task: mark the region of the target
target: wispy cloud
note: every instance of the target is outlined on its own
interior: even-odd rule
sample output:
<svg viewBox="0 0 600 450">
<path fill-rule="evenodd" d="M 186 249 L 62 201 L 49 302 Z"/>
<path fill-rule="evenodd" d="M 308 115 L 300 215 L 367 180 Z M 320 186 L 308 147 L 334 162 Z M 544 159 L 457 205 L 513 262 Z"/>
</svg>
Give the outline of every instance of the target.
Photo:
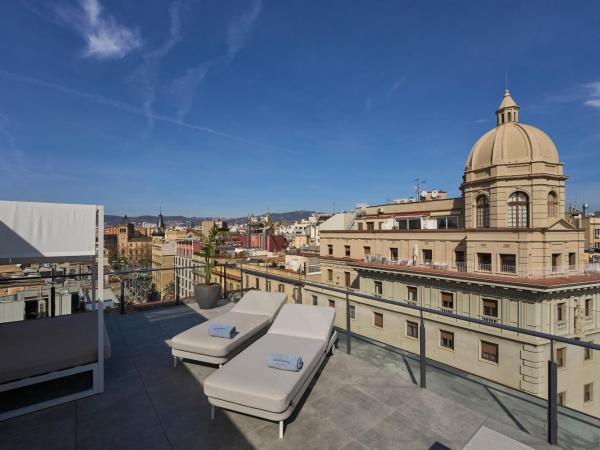
<svg viewBox="0 0 600 450">
<path fill-rule="evenodd" d="M 262 0 L 253 0 L 250 8 L 239 17 L 231 22 L 228 28 L 227 35 L 228 56 L 231 61 L 243 47 L 248 35 L 251 30 L 253 25 L 260 15 L 262 8 Z"/>
<path fill-rule="evenodd" d="M 585 87 L 588 89 L 588 98 L 584 102 L 585 105 L 597 108 L 600 108 L 600 80 L 586 85 Z"/>
<path fill-rule="evenodd" d="M 575 102 L 596 108 L 600 108 L 600 81 L 597 81 L 586 84 L 574 86 L 567 90 L 546 97 L 546 102 L 561 104 L 576 103 Z"/>
<path fill-rule="evenodd" d="M 388 96 L 390 96 L 394 95 L 397 90 L 405 83 L 407 78 L 406 76 L 402 76 L 402 77 L 394 81 L 388 92 Z"/>
<path fill-rule="evenodd" d="M 0 77 L 20 82 L 39 87 L 45 88 L 84 99 L 91 102 L 111 107 L 124 112 L 139 116 L 146 117 L 147 113 L 145 109 L 121 101 L 74 89 L 61 85 L 31 77 L 23 76 L 6 70 L 0 69 Z M 200 125 L 195 124 L 180 120 L 178 118 L 165 115 L 153 114 L 151 119 L 194 130 L 204 133 L 239 142 L 299 156 L 306 156 L 304 153 L 283 147 L 272 145 L 249 139 Z"/>
<path fill-rule="evenodd" d="M 80 8 L 61 5 L 56 8 L 56 13 L 63 22 L 72 27 L 82 35 L 86 42 L 85 56 L 100 59 L 109 59 L 122 58 L 132 51 L 142 47 L 142 40 L 138 28 L 130 28 L 118 23 L 116 19 L 108 13 L 104 12 L 99 0 L 80 0 Z"/>
<path fill-rule="evenodd" d="M 143 107 L 147 118 L 147 126 L 144 135 L 146 136 L 152 131 L 154 124 L 154 115 L 153 108 L 156 97 L 156 86 L 162 60 L 182 38 L 180 14 L 181 6 L 181 2 L 174 2 L 169 9 L 170 22 L 168 35 L 164 42 L 157 48 L 144 54 L 143 59 L 143 63 L 134 74 L 132 78 L 141 93 L 143 103 Z"/>
<path fill-rule="evenodd" d="M 490 121 L 489 119 L 480 118 L 474 121 L 476 122 L 474 123 L 478 124 L 482 124 L 486 123 Z"/>
<path fill-rule="evenodd" d="M 177 116 L 179 120 L 183 120 L 191 108 L 195 92 L 205 77 L 208 71 L 209 65 L 208 63 L 187 69 L 183 75 L 173 80 L 169 89 L 169 92 L 174 102 L 178 105 Z"/>
</svg>

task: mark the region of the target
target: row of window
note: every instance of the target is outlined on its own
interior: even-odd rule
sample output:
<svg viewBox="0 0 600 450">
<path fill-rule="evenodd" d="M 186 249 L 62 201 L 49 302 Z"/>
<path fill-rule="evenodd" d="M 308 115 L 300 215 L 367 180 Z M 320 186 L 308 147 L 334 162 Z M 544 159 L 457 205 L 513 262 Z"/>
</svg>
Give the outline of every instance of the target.
<svg viewBox="0 0 600 450">
<path fill-rule="evenodd" d="M 482 301 L 482 315 L 488 318 L 499 318 L 499 311 L 498 300 L 484 298 Z M 441 294 L 441 308 L 455 311 L 455 302 L 454 293 L 442 291 Z M 407 301 L 410 303 L 418 303 L 418 287 L 407 286 Z M 383 291 L 383 282 L 375 280 L 374 283 L 374 293 L 377 295 L 382 295 Z"/>
<path fill-rule="evenodd" d="M 583 385 L 583 400 L 585 404 L 593 402 L 594 398 L 594 383 L 588 383 Z M 559 405 L 565 405 L 567 401 L 567 391 L 564 391 L 557 394 L 557 401 Z"/>
<path fill-rule="evenodd" d="M 496 271 L 503 273 L 517 273 L 517 258 L 515 254 L 499 254 L 500 269 Z M 477 253 L 477 271 L 492 271 L 493 255 L 490 253 Z M 551 266 L 554 271 L 561 269 L 563 266 L 562 262 L 563 258 L 563 253 L 553 253 L 551 256 Z M 466 269 L 465 264 L 465 251 L 455 251 L 455 265 L 458 270 Z M 422 262 L 430 265 L 433 261 L 433 250 L 429 249 L 422 249 Z M 577 265 L 577 256 L 575 252 L 570 252 L 568 255 L 568 266 L 575 269 Z M 389 248 L 391 261 L 397 261 L 399 257 L 398 247 Z M 344 245 L 344 257 L 351 257 L 351 250 L 350 245 Z M 363 246 L 363 252 L 365 256 L 371 254 L 371 246 Z M 333 256 L 334 252 L 333 244 L 328 244 L 328 255 Z"/>
<path fill-rule="evenodd" d="M 265 289 L 268 293 L 272 291 L 272 283 L 270 280 L 266 280 Z M 277 292 L 281 293 L 285 292 L 285 285 L 281 283 L 278 283 L 277 288 Z M 259 290 L 260 288 L 260 278 L 256 276 L 254 281 L 255 281 L 254 285 L 255 289 Z M 250 279 L 248 275 L 246 275 L 245 278 L 245 285 L 246 287 L 250 287 Z"/>
<path fill-rule="evenodd" d="M 508 201 L 508 207 L 507 226 L 513 228 L 527 228 L 529 225 L 528 215 L 529 211 L 529 199 L 528 194 L 518 191 L 511 194 Z M 478 228 L 489 228 L 490 224 L 490 212 L 489 199 L 487 195 L 483 194 L 477 197 L 476 202 L 476 224 Z M 559 213 L 559 202 L 557 194 L 551 190 L 547 197 L 547 216 L 550 218 L 558 217 Z"/>
<path fill-rule="evenodd" d="M 445 216 L 431 219 L 418 217 L 396 218 L 394 221 L 394 228 L 401 230 L 439 229 L 455 229 L 459 228 L 459 216 Z M 375 222 L 367 221 L 366 224 L 366 231 L 375 231 Z M 357 225 L 359 231 L 365 230 L 362 222 L 358 222 Z M 377 230 L 383 230 L 383 222 L 377 222 Z"/>
<path fill-rule="evenodd" d="M 499 317 L 499 307 L 498 300 L 482 298 L 482 319 L 494 319 Z M 455 309 L 454 293 L 441 291 L 441 307 L 445 309 L 451 310 Z M 557 303 L 557 322 L 564 322 L 567 318 L 567 306 L 566 302 Z M 584 316 L 588 318 L 592 317 L 593 311 L 593 298 L 584 299 Z M 407 286 L 407 301 L 416 304 L 418 291 L 417 287 Z M 383 292 L 383 285 L 381 281 L 374 281 L 374 293 L 381 296 Z"/>
<path fill-rule="evenodd" d="M 499 348 L 498 344 L 481 340 L 480 353 L 481 359 L 497 363 L 499 362 Z M 439 346 L 453 351 L 455 346 L 455 337 L 453 332 L 443 330 L 439 330 Z M 419 323 L 407 320 L 405 333 L 407 337 L 418 339 L 419 337 Z M 384 315 L 380 312 L 373 312 L 373 326 L 383 329 L 384 327 Z M 350 305 L 349 310 L 349 315 L 353 321 L 356 317 L 356 313 L 355 306 Z M 335 308 L 335 301 L 330 299 L 329 304 L 330 307 Z M 313 303 L 316 304 L 316 296 L 313 296 Z"/>
<path fill-rule="evenodd" d="M 567 302 L 562 302 L 557 304 L 557 315 L 556 313 L 557 322 L 565 322 L 567 319 Z M 589 298 L 584 300 L 584 316 L 587 318 L 591 318 L 594 312 L 593 307 L 593 298 Z"/>
<path fill-rule="evenodd" d="M 567 368 L 567 347 L 562 347 L 555 350 L 555 360 L 558 368 Z M 589 361 L 593 360 L 593 350 L 588 348 L 584 348 L 584 361 Z M 588 342 L 593 343 L 593 340 Z"/>
</svg>

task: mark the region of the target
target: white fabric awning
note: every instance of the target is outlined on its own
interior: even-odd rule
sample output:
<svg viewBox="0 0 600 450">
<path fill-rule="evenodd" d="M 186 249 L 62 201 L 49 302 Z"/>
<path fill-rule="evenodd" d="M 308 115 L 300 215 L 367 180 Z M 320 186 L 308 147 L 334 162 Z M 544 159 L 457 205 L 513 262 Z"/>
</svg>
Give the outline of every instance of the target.
<svg viewBox="0 0 600 450">
<path fill-rule="evenodd" d="M 87 205 L 4 201 L 0 201 L 0 261 L 20 261 L 33 260 L 40 261 L 62 257 L 72 257 L 93 256 L 95 252 L 96 228 L 96 205 Z"/>
</svg>

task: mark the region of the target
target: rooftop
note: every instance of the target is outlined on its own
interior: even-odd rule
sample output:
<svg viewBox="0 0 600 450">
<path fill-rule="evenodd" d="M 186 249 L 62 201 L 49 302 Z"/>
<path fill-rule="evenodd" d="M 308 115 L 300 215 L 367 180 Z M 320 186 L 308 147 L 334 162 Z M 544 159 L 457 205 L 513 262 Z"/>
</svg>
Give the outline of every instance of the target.
<svg viewBox="0 0 600 450">
<path fill-rule="evenodd" d="M 514 440 L 534 448 L 550 448 L 545 439 L 546 408 L 544 401 L 432 362 L 428 369 L 428 389 L 419 389 L 415 379 L 419 364 L 413 356 L 363 340 L 352 339 L 352 356 L 345 354 L 344 339 L 340 339 L 340 351 L 328 359 L 286 426 L 285 438 L 279 441 L 277 423 L 218 409 L 215 421 L 210 420 L 209 405 L 202 388 L 205 379 L 216 368 L 186 361 L 173 369 L 168 340 L 174 335 L 229 309 L 230 304 L 224 304 L 214 310 L 202 311 L 191 305 L 168 307 L 124 315 L 109 315 L 105 319 L 112 346 L 112 357 L 105 363 L 105 393 L 23 416 L 0 423 L 0 440 L 5 448 L 38 449 L 43 436 L 44 449 L 127 448 L 162 449 L 215 448 L 241 449 L 246 448 L 290 449 L 297 448 L 365 449 L 406 448 L 440 449 L 479 448 L 520 448 Z M 600 420 L 560 407 L 559 412 L 559 444 L 566 448 L 598 448 L 600 444 Z"/>
</svg>

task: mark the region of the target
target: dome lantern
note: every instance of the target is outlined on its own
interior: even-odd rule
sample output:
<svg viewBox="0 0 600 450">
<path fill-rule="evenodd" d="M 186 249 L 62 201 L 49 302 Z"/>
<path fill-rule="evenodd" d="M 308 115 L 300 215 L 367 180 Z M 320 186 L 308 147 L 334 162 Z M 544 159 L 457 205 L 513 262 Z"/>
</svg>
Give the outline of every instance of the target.
<svg viewBox="0 0 600 450">
<path fill-rule="evenodd" d="M 518 123 L 519 121 L 519 107 L 510 95 L 510 91 L 506 89 L 501 103 L 496 112 L 497 118 L 497 126 L 499 126 L 509 122 Z"/>
</svg>

